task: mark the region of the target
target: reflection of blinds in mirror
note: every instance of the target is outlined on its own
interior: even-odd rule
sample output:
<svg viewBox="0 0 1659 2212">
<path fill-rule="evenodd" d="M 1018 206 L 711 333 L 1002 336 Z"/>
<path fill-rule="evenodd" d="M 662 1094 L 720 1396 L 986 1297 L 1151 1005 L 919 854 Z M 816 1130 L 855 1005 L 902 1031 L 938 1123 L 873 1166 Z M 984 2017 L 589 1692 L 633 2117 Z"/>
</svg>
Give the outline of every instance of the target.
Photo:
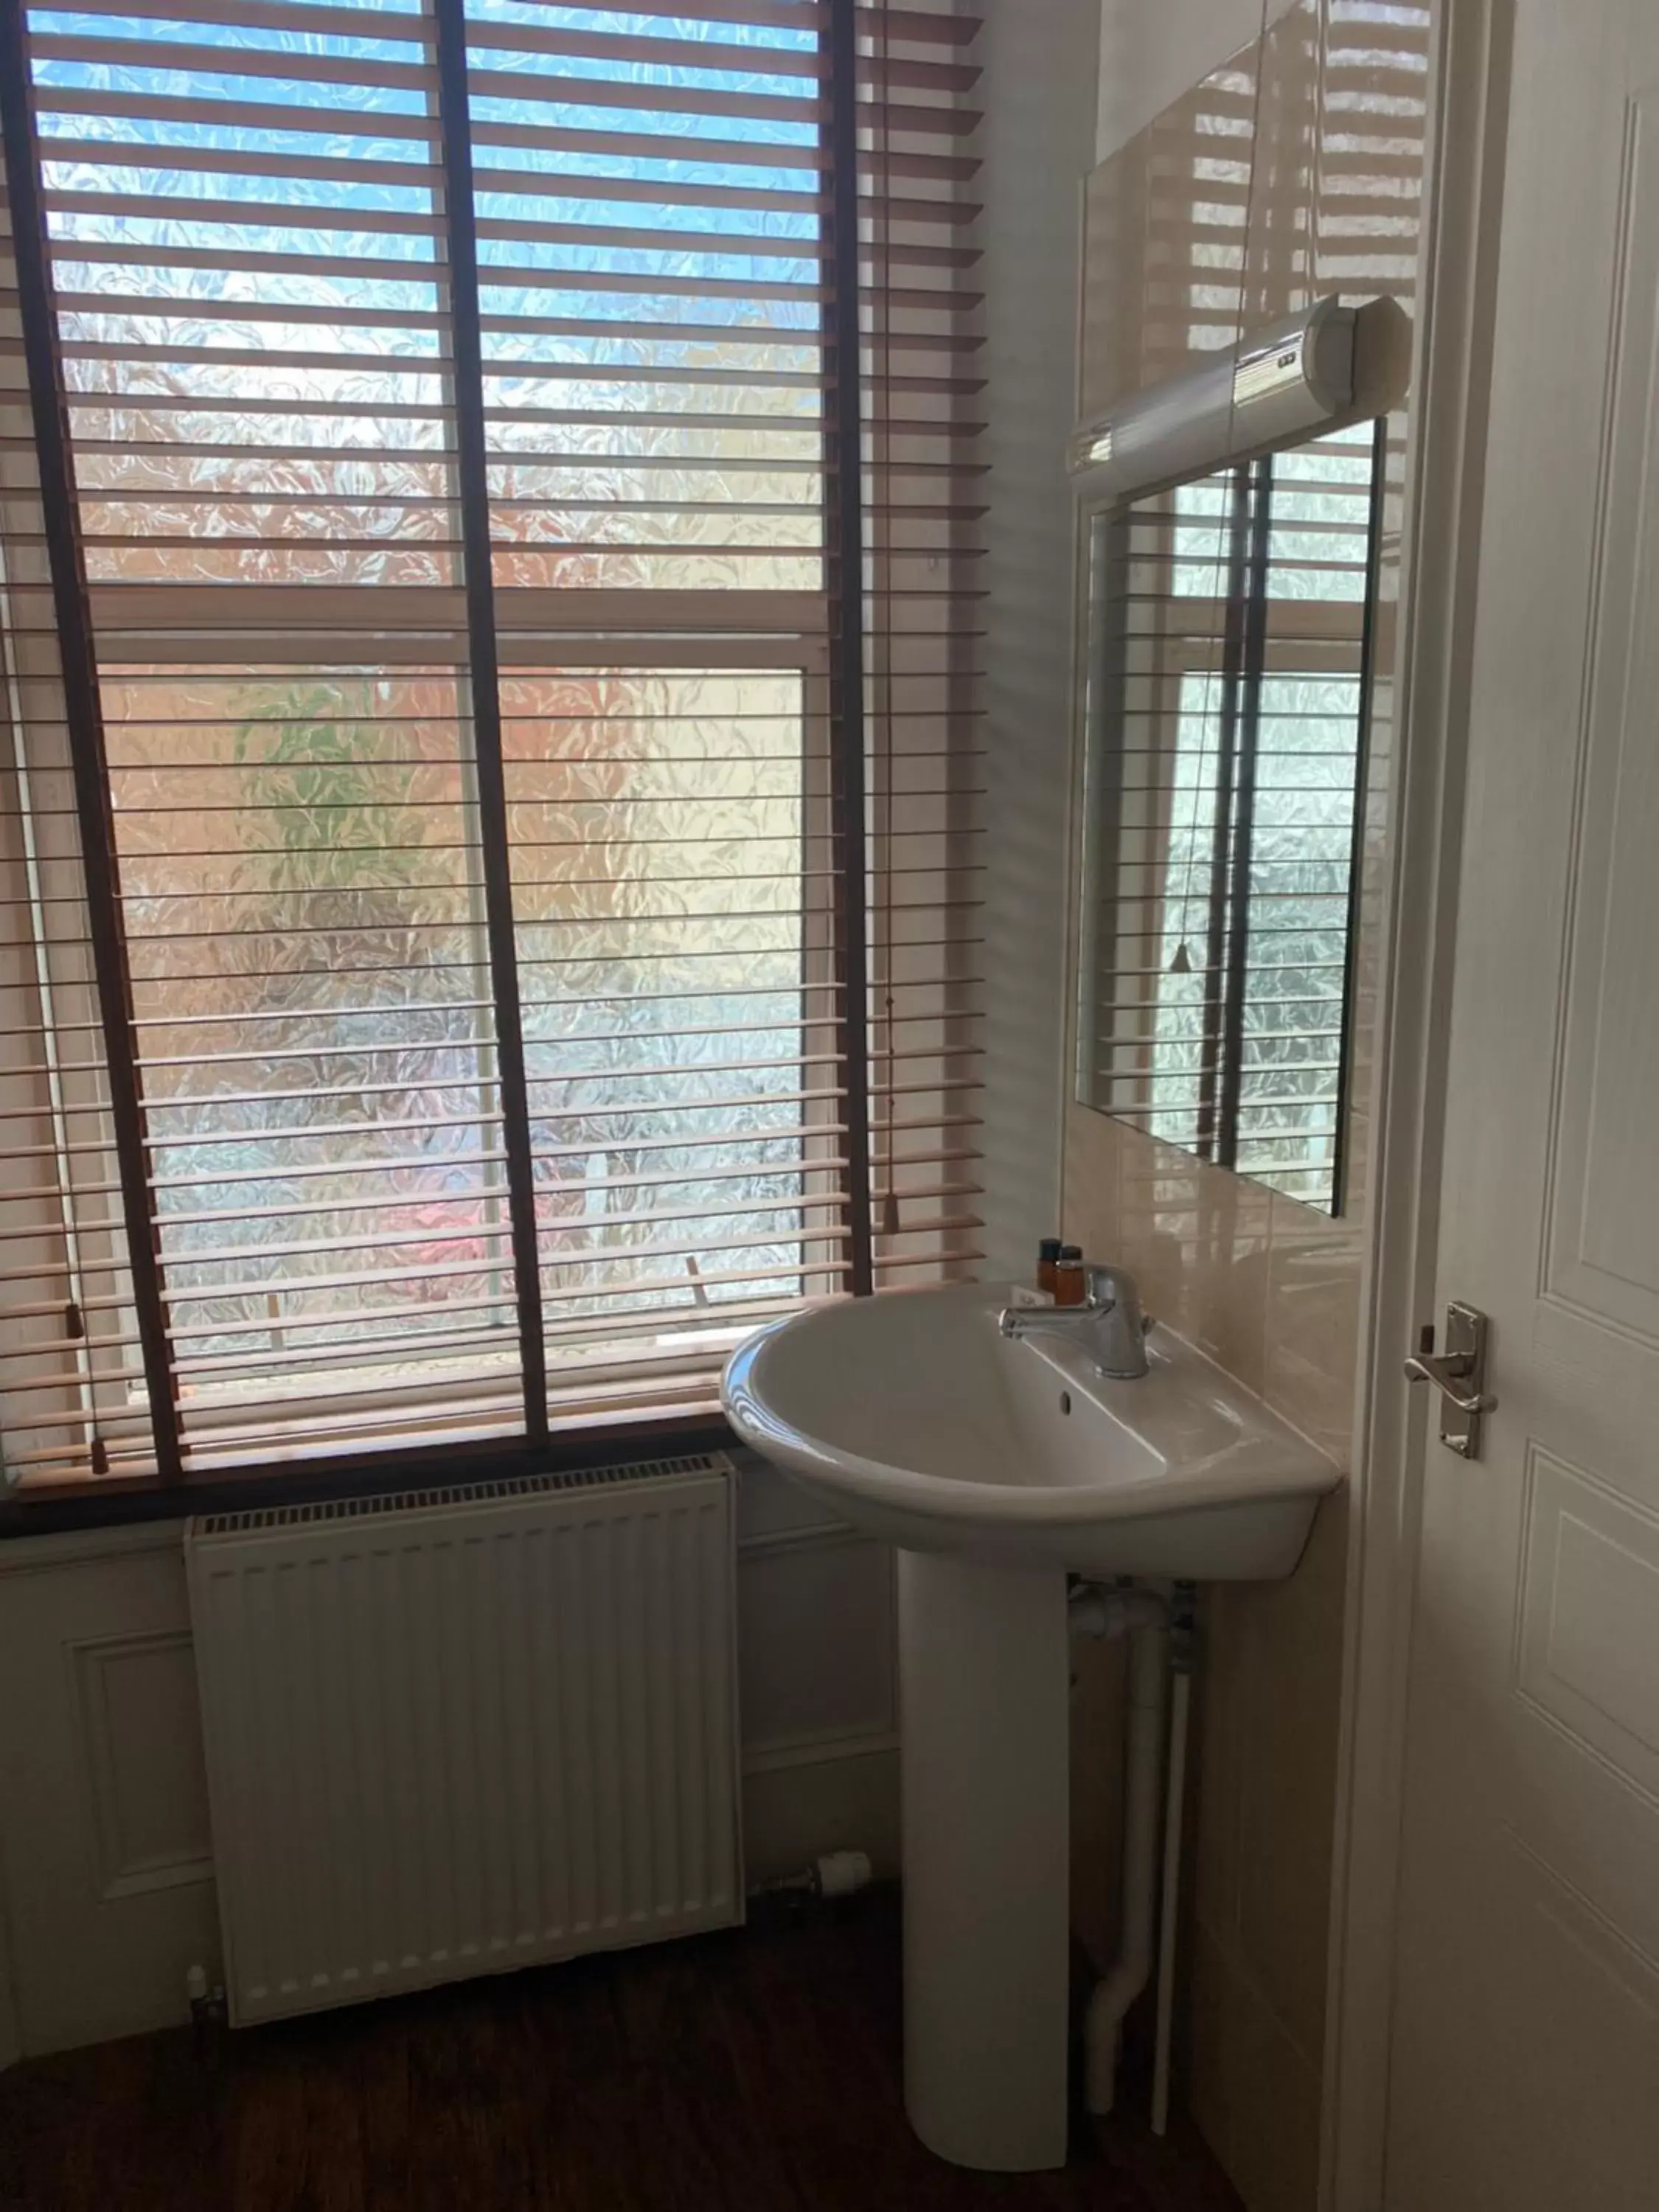
<svg viewBox="0 0 1659 2212">
<path fill-rule="evenodd" d="M 1334 292 L 1347 299 L 1389 297 L 1412 309 L 1420 220 L 1431 13 L 1424 0 L 1305 0 L 1303 5 L 1270 9 L 1263 36 L 1170 106 L 1096 171 L 1085 187 L 1084 318 L 1081 336 L 1080 416 L 1089 419 L 1130 391 L 1152 386 L 1186 368 L 1194 355 L 1235 343 L 1244 331 L 1276 320 L 1300 302 Z M 1310 204 L 1298 191 L 1250 189 L 1253 169 L 1258 178 L 1318 177 Z M 1115 304 L 1126 297 L 1145 301 L 1144 315 L 1123 316 Z"/>
<path fill-rule="evenodd" d="M 1137 501 L 1097 526 L 1097 694 L 1091 777 L 1091 956 L 1085 968 L 1084 1095 L 1149 1133 L 1330 1210 L 1340 1204 L 1344 1089 L 1348 1054 L 1355 836 L 1361 790 L 1381 435 L 1366 423 L 1210 478 Z"/>
</svg>

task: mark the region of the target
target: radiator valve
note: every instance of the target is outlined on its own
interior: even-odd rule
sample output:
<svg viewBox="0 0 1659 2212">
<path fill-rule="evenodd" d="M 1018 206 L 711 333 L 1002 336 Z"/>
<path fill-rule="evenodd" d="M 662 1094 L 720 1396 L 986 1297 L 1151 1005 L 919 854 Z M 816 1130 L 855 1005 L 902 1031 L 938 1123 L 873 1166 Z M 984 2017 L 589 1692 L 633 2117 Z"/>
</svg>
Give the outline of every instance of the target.
<svg viewBox="0 0 1659 2212">
<path fill-rule="evenodd" d="M 852 1895 L 868 1887 L 873 1876 L 869 1854 L 858 1850 L 842 1850 L 820 1856 L 806 1869 L 799 1873 L 772 1879 L 759 1885 L 757 1894 L 836 1899 Z"/>
<path fill-rule="evenodd" d="M 186 1977 L 186 1990 L 191 2024 L 199 2030 L 211 2025 L 224 2025 L 228 2018 L 226 1993 L 222 1985 L 210 1985 L 206 1969 L 199 1962 L 188 1968 Z"/>
</svg>

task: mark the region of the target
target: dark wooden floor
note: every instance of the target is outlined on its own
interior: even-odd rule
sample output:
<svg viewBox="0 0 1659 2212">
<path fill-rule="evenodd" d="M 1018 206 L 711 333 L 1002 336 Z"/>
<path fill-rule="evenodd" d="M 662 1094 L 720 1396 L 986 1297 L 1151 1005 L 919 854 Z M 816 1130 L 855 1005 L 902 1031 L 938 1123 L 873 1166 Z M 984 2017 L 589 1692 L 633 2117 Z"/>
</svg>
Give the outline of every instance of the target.
<svg viewBox="0 0 1659 2212">
<path fill-rule="evenodd" d="M 11 2212 L 944 2212 L 960 2207 L 1029 2208 L 1029 2212 L 1237 2212 L 1237 2201 L 1189 2130 L 1157 2144 L 1136 2108 L 1097 2134 L 1079 2124 L 1064 2172 L 1020 2178 L 965 2174 L 932 2158 L 908 2133 L 901 2101 L 896 1909 L 879 1893 L 807 1918 L 501 1978 L 234 2035 L 216 2031 L 202 2049 L 182 2030 L 29 2063 L 0 2076 L 0 2206 Z"/>
</svg>

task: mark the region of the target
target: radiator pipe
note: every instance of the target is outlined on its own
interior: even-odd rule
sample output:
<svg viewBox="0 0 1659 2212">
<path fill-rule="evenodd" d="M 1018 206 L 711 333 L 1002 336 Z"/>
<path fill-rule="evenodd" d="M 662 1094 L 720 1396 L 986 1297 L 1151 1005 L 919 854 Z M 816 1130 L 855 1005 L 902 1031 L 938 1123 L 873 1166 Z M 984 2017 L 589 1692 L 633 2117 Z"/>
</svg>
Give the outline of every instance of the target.
<svg viewBox="0 0 1659 2212">
<path fill-rule="evenodd" d="M 1161 2137 L 1167 2132 L 1170 2085 L 1176 1963 L 1192 1678 L 1195 1662 L 1195 1584 L 1185 1581 L 1176 1584 L 1170 1627 L 1171 1693 L 1165 1800 L 1155 2056 L 1152 2115 L 1152 2133 Z"/>
<path fill-rule="evenodd" d="M 1158 2005 L 1152 2117 L 1152 2133 L 1160 2137 L 1167 2133 L 1170 2082 L 1177 1909 L 1191 1679 L 1189 1671 L 1176 1671 L 1172 1682 L 1158 1984 Z"/>
<path fill-rule="evenodd" d="M 1121 1937 L 1118 1956 L 1091 1993 L 1085 2021 L 1085 2093 L 1089 2112 L 1101 2117 L 1113 2111 L 1123 2019 L 1152 1977 L 1159 1868 L 1159 1787 L 1169 1686 L 1170 1607 L 1156 1592 L 1137 1587 L 1103 1589 L 1085 1583 L 1073 1594 L 1071 1616 L 1075 1632 L 1110 1638 L 1127 1636 L 1129 1650 L 1126 1737 Z"/>
</svg>

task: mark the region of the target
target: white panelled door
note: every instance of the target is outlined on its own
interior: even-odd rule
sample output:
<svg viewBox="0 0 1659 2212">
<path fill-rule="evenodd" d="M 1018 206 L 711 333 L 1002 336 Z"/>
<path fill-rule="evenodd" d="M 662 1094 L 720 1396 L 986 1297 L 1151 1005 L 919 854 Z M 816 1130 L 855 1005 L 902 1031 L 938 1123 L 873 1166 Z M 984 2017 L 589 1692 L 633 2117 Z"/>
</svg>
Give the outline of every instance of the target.
<svg viewBox="0 0 1659 2212">
<path fill-rule="evenodd" d="M 1492 1322 L 1488 1383 L 1499 1400 L 1475 1464 L 1428 1443 L 1420 1591 L 1413 1637 L 1386 2196 L 1389 2212 L 1642 2212 L 1659 2205 L 1659 0 L 1517 0 L 1472 702 L 1439 1295 L 1483 1308 Z"/>
</svg>

